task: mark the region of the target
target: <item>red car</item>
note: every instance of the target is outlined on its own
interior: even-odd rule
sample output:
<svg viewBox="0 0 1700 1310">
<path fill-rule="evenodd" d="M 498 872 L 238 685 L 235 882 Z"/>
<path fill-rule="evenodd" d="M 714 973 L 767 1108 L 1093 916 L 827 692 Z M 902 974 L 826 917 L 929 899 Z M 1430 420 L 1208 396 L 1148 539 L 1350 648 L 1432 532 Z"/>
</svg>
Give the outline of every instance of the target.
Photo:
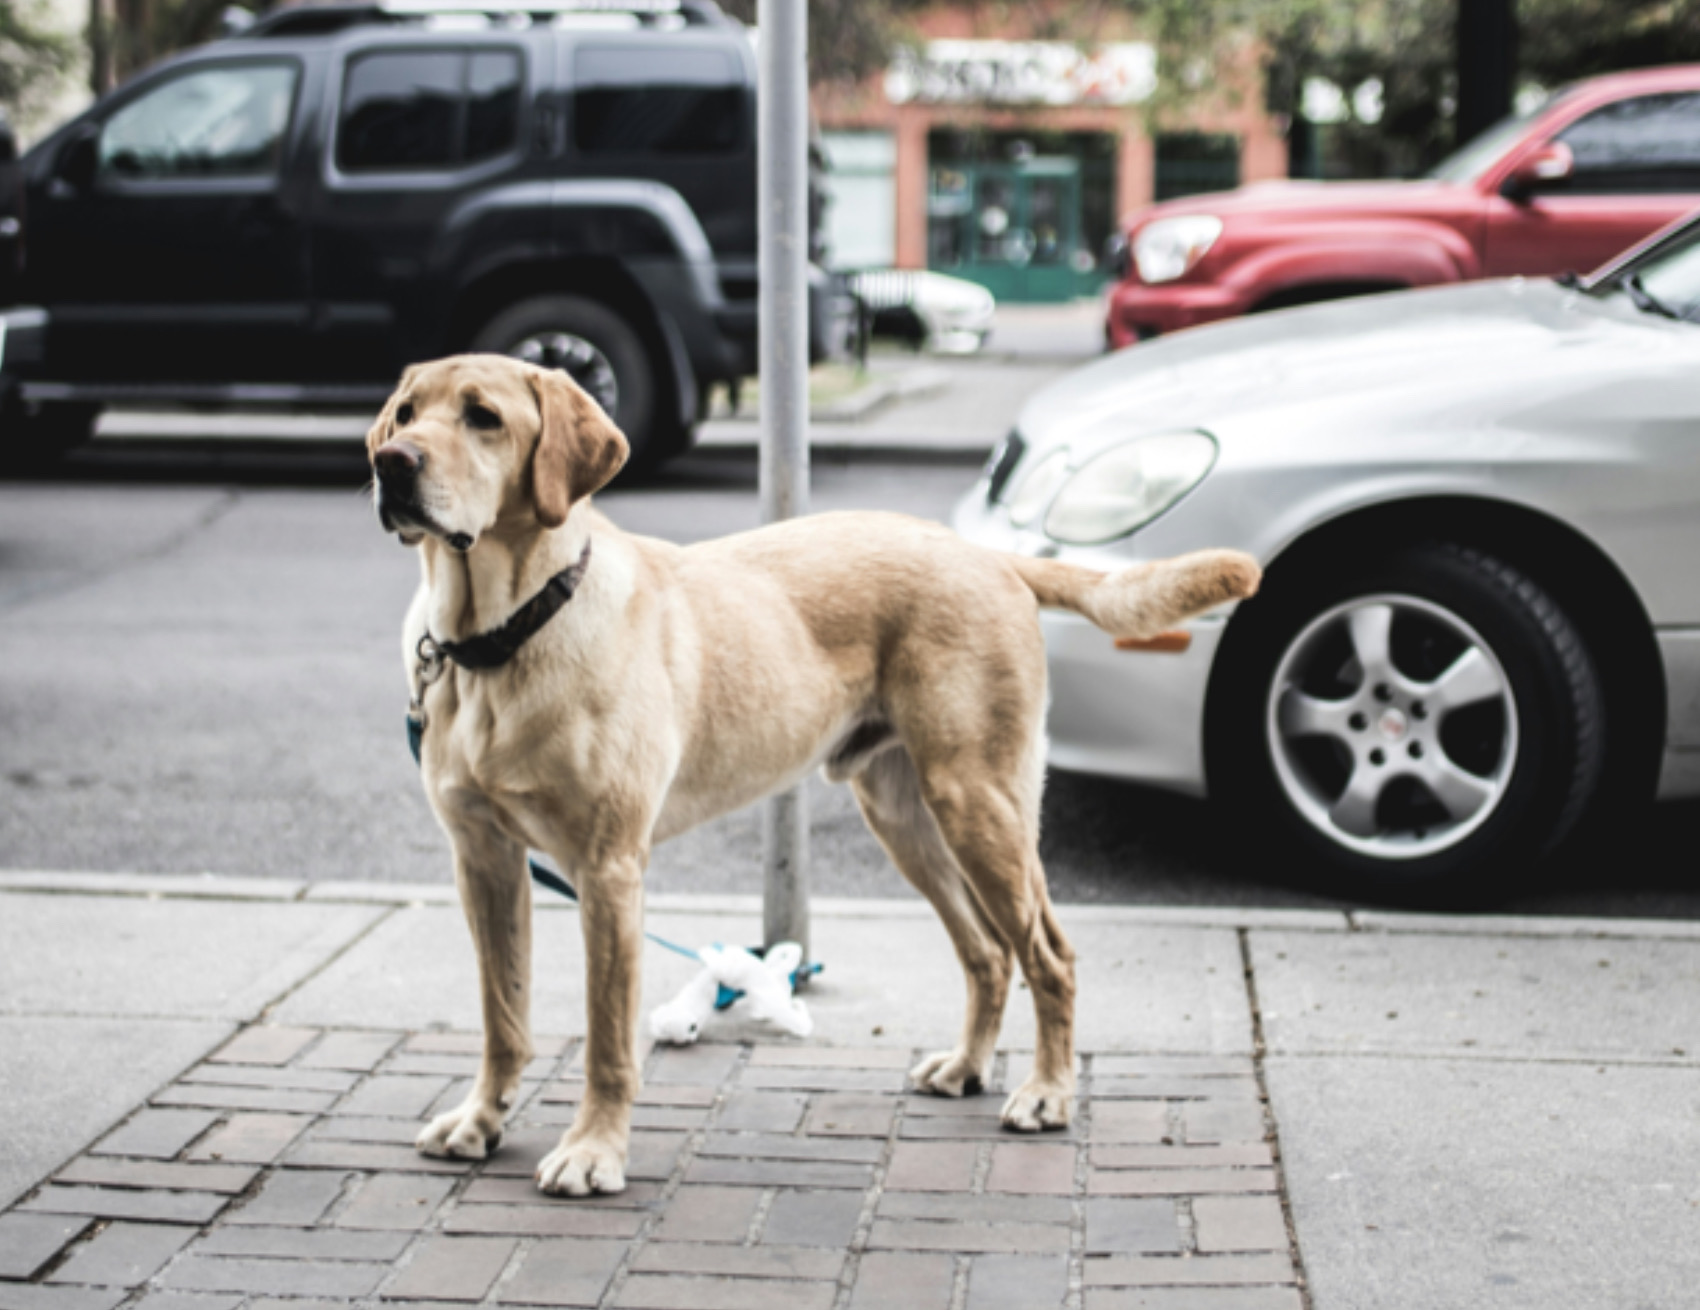
<svg viewBox="0 0 1700 1310">
<path fill-rule="evenodd" d="M 1109 295 L 1105 336 L 1112 349 L 1183 328 L 1242 314 L 1374 292 L 1507 275 L 1548 275 L 1591 269 L 1700 205 L 1700 66 L 1688 64 L 1599 77 L 1562 88 L 1531 113 L 1504 121 L 1449 157 L 1422 180 L 1381 182 L 1272 182 L 1161 203 L 1137 214 L 1127 228 L 1126 273 Z"/>
</svg>

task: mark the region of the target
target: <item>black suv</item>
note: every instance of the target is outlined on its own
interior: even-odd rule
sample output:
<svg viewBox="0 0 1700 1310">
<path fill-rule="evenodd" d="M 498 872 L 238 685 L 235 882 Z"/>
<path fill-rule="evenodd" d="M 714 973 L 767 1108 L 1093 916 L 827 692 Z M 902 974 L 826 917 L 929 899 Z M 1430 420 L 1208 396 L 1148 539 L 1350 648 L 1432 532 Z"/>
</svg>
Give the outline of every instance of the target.
<svg viewBox="0 0 1700 1310">
<path fill-rule="evenodd" d="M 0 450 L 64 448 L 86 438 L 103 403 L 366 405 L 380 402 L 406 363 L 462 350 L 495 351 L 566 369 L 604 404 L 631 440 L 637 461 L 653 465 L 687 446 L 711 385 L 753 373 L 756 335 L 755 59 L 747 31 L 706 0 L 555 0 L 513 6 L 402 0 L 396 4 L 290 8 L 147 71 L 41 142 L 22 160 L 22 236 L 0 290 L 19 309 L 4 316 Z M 833 297 L 815 294 L 816 349 L 824 346 Z"/>
</svg>

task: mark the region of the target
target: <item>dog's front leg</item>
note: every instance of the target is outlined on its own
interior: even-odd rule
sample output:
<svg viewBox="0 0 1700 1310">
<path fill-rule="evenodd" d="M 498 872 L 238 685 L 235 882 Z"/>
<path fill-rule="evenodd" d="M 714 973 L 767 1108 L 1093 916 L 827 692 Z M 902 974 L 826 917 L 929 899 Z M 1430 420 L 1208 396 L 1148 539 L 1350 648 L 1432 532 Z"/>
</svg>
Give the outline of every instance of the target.
<svg viewBox="0 0 1700 1310">
<path fill-rule="evenodd" d="M 484 1030 L 483 1058 L 475 1084 L 460 1106 L 435 1118 L 416 1138 L 417 1149 L 427 1155 L 481 1160 L 500 1142 L 503 1126 L 532 1053 L 529 1022 L 531 971 L 531 893 L 524 848 L 487 823 L 462 822 L 449 824 L 455 851 L 456 879 L 477 955 Z"/>
<path fill-rule="evenodd" d="M 582 1195 L 592 1192 L 617 1193 L 624 1189 L 632 1104 L 640 1085 L 635 1052 L 641 994 L 642 884 L 643 860 L 633 855 L 601 861 L 594 869 L 584 869 L 578 879 L 587 970 L 587 1026 L 584 1094 L 574 1122 L 557 1147 L 537 1166 L 536 1179 L 543 1192 Z"/>
</svg>

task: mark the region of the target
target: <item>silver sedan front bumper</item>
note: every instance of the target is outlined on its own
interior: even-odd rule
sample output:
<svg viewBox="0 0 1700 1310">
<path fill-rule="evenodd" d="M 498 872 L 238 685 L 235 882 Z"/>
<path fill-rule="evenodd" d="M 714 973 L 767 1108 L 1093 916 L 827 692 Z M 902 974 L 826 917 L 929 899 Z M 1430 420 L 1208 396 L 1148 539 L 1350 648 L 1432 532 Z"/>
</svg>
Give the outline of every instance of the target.
<svg viewBox="0 0 1700 1310">
<path fill-rule="evenodd" d="M 1181 654 L 1117 651 L 1111 637 L 1075 615 L 1046 612 L 1041 618 L 1050 667 L 1049 760 L 1064 768 L 1131 779 L 1202 797 L 1206 790 L 1203 739 L 1204 710 L 1208 680 L 1225 624 L 1211 616 L 1191 624 L 1192 646 Z"/>
<path fill-rule="evenodd" d="M 1049 761 L 1059 767 L 1142 782 L 1199 797 L 1206 794 L 1203 729 L 1206 692 L 1215 656 L 1226 626 L 1226 612 L 1208 615 L 1188 625 L 1193 638 L 1189 650 L 1179 654 L 1117 651 L 1112 637 L 1076 614 L 1046 611 L 1040 615 L 1049 661 Z M 1014 531 L 1000 508 L 987 506 L 984 478 L 958 504 L 951 524 L 962 537 L 987 548 L 1019 554 L 1055 553 L 1042 536 Z M 1082 566 L 1113 570 L 1136 562 L 1134 558 L 1080 552 Z"/>
</svg>

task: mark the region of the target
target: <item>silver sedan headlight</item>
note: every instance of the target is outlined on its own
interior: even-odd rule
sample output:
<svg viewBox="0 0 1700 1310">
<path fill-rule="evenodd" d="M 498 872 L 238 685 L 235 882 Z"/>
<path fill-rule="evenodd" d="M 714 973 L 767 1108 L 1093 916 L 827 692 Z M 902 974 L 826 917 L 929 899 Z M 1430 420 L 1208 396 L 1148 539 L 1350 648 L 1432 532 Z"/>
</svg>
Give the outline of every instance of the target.
<svg viewBox="0 0 1700 1310">
<path fill-rule="evenodd" d="M 1064 481 L 1051 500 L 1043 531 L 1055 541 L 1080 546 L 1101 544 L 1127 535 L 1167 511 L 1202 480 L 1216 461 L 1217 447 L 1213 438 L 1201 431 L 1179 431 L 1142 437 L 1117 445 L 1089 460 Z M 1037 466 L 1022 486 L 1018 499 L 1042 469 Z"/>
<path fill-rule="evenodd" d="M 1223 224 L 1221 219 L 1207 215 L 1184 215 L 1153 221 L 1136 235 L 1133 245 L 1134 258 L 1141 280 L 1148 284 L 1157 284 L 1178 279 L 1198 263 L 1221 235 Z"/>
<path fill-rule="evenodd" d="M 1064 447 L 1047 453 L 1035 462 L 1019 481 L 1010 499 L 1008 511 L 1011 523 L 1017 528 L 1025 528 L 1034 522 L 1043 512 L 1070 473 L 1069 451 Z"/>
</svg>

